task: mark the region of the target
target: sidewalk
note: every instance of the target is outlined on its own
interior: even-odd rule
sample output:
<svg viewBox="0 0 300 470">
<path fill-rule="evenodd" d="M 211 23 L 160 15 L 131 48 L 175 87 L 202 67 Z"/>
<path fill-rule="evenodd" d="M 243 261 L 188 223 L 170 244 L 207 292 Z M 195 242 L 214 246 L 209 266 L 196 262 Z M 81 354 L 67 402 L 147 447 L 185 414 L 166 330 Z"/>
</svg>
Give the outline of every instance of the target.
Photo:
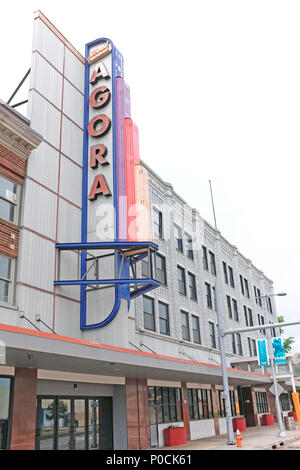
<svg viewBox="0 0 300 470">
<path fill-rule="evenodd" d="M 242 434 L 243 439 L 242 442 L 242 448 L 239 448 L 235 445 L 227 445 L 227 434 L 189 441 L 184 445 L 171 447 L 164 447 L 159 449 L 170 450 L 235 450 L 239 451 L 246 450 L 271 450 L 275 445 L 277 449 L 283 448 L 282 444 L 287 444 L 293 442 L 296 446 L 296 442 L 299 446 L 300 450 L 300 431 L 296 422 L 296 430 L 286 430 L 286 437 L 280 438 L 278 434 L 279 429 L 277 424 L 270 426 L 249 427 Z"/>
</svg>

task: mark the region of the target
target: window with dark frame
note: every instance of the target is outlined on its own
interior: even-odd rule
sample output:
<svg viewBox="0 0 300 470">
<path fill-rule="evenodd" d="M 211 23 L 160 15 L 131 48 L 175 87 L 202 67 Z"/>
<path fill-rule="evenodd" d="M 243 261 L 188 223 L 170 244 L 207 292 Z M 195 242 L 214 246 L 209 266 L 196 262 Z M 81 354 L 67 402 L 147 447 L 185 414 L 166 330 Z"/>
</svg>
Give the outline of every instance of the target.
<svg viewBox="0 0 300 470">
<path fill-rule="evenodd" d="M 155 258 L 156 260 L 156 280 L 160 282 L 161 284 L 165 286 L 167 285 L 166 268 L 166 264 L 165 257 L 157 253 Z"/>
<path fill-rule="evenodd" d="M 244 314 L 246 326 L 249 326 L 249 322 L 247 308 L 244 304 L 243 308 L 244 310 Z"/>
<path fill-rule="evenodd" d="M 227 295 L 226 297 L 227 301 L 227 307 L 229 318 L 232 318 L 232 311 L 231 300 L 230 296 Z"/>
<path fill-rule="evenodd" d="M 185 249 L 186 255 L 189 259 L 194 260 L 193 245 L 191 236 L 187 234 L 185 234 Z"/>
<path fill-rule="evenodd" d="M 240 283 L 242 294 L 245 295 L 245 292 L 243 279 L 242 275 L 238 276 L 240 277 Z"/>
<path fill-rule="evenodd" d="M 239 321 L 238 307 L 237 302 L 235 299 L 232 299 L 232 303 L 233 311 L 234 319 L 235 321 Z"/>
<path fill-rule="evenodd" d="M 153 209 L 153 222 L 154 232 L 154 236 L 158 238 L 163 239 L 163 217 L 162 212 L 154 208 Z"/>
<path fill-rule="evenodd" d="M 179 252 L 183 253 L 183 242 L 182 238 L 181 229 L 176 225 L 174 225 L 175 243 L 176 248 Z"/>
<path fill-rule="evenodd" d="M 228 279 L 227 266 L 225 262 L 223 260 L 223 270 L 225 283 L 228 284 Z"/>
<path fill-rule="evenodd" d="M 162 387 L 158 387 L 148 387 L 148 399 L 150 415 L 152 418 L 151 424 L 174 423 L 183 421 L 182 404 L 182 396 L 180 388 Z"/>
<path fill-rule="evenodd" d="M 237 350 L 239 355 L 241 356 L 243 355 L 242 344 L 241 339 L 241 335 L 238 333 L 236 333 L 237 341 Z"/>
<path fill-rule="evenodd" d="M 209 328 L 210 346 L 211 348 L 216 349 L 216 340 L 215 331 L 215 327 L 214 323 L 210 322 L 209 323 Z"/>
<path fill-rule="evenodd" d="M 212 393 L 211 389 L 201 389 L 189 388 L 187 391 L 188 402 L 189 414 L 189 420 L 197 420 L 208 419 L 213 418 L 214 414 L 213 406 Z"/>
<path fill-rule="evenodd" d="M 16 221 L 17 202 L 17 197 L 18 185 L 2 175 L 0 175 L 0 218 L 10 222 L 15 223 Z"/>
<path fill-rule="evenodd" d="M 160 333 L 166 335 L 170 335 L 169 318 L 169 309 L 168 305 L 164 303 L 159 301 L 158 303 L 159 317 Z"/>
<path fill-rule="evenodd" d="M 144 328 L 151 331 L 155 331 L 155 325 L 154 304 L 154 299 L 153 299 L 149 297 L 143 296 L 143 306 L 144 324 Z"/>
<path fill-rule="evenodd" d="M 193 338 L 193 342 L 197 344 L 201 344 L 200 326 L 199 322 L 199 318 L 193 315 L 192 316 L 192 328 Z"/>
<path fill-rule="evenodd" d="M 188 279 L 189 295 L 191 300 L 197 301 L 196 281 L 195 275 L 189 272 L 188 273 Z"/>
<path fill-rule="evenodd" d="M 177 265 L 177 271 L 178 287 L 179 293 L 186 296 L 186 287 L 185 272 L 184 268 L 181 267 Z"/>
<path fill-rule="evenodd" d="M 204 246 L 202 246 L 202 254 L 203 264 L 203 268 L 206 270 L 208 270 L 208 261 L 207 248 Z"/>
<path fill-rule="evenodd" d="M 235 335 L 233 334 L 231 335 L 232 341 L 232 350 L 233 354 L 237 354 L 236 343 L 235 339 Z"/>
<path fill-rule="evenodd" d="M 187 312 L 181 310 L 181 316 L 182 334 L 182 338 L 187 341 L 191 341 L 190 340 L 189 321 Z"/>
<path fill-rule="evenodd" d="M 212 300 L 211 287 L 209 283 L 205 283 L 206 290 L 207 306 L 208 308 L 212 309 Z"/>
<path fill-rule="evenodd" d="M 213 252 L 209 251 L 210 266 L 210 270 L 211 274 L 216 275 L 216 269 L 215 256 Z"/>
<path fill-rule="evenodd" d="M 7 256 L 0 254 L 0 302 L 7 303 L 12 303 L 11 294 L 12 287 L 13 283 L 12 276 L 12 269 L 13 259 Z"/>
<path fill-rule="evenodd" d="M 232 267 L 228 266 L 229 278 L 229 283 L 232 288 L 236 287 L 235 286 L 233 271 Z"/>
<path fill-rule="evenodd" d="M 246 295 L 249 299 L 250 298 L 250 294 L 248 280 L 244 278 L 244 284 Z"/>
</svg>

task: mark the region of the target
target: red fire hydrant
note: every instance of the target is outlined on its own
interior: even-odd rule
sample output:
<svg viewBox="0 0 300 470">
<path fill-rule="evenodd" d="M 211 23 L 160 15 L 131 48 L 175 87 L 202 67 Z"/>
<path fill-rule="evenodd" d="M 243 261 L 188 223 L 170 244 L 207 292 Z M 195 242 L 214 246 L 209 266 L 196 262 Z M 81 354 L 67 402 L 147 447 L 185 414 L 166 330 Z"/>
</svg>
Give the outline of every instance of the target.
<svg viewBox="0 0 300 470">
<path fill-rule="evenodd" d="M 242 440 L 243 438 L 239 430 L 237 428 L 236 435 L 237 447 L 240 447 L 241 449 L 242 445 Z"/>
</svg>

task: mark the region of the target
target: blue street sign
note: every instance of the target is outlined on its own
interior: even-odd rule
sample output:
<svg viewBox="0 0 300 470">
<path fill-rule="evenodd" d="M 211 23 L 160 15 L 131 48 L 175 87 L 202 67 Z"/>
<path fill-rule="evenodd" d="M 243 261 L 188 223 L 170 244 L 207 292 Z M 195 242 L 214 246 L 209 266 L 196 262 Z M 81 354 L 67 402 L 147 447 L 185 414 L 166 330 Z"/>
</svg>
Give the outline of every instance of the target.
<svg viewBox="0 0 300 470">
<path fill-rule="evenodd" d="M 286 364 L 285 352 L 284 350 L 283 341 L 281 337 L 276 337 L 272 338 L 272 343 L 274 358 L 276 364 Z"/>
<path fill-rule="evenodd" d="M 258 362 L 259 366 L 269 366 L 269 358 L 267 344 L 267 340 L 265 339 L 259 339 L 257 340 L 256 341 L 257 345 L 258 357 Z"/>
</svg>

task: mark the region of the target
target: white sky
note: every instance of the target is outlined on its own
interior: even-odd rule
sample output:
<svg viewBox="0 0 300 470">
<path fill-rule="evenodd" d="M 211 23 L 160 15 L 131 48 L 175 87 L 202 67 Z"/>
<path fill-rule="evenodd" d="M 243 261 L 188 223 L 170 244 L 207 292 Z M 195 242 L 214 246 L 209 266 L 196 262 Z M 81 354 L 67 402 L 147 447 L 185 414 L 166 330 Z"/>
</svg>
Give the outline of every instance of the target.
<svg viewBox="0 0 300 470">
<path fill-rule="evenodd" d="M 139 127 L 141 158 L 164 179 L 172 184 L 175 190 L 208 221 L 213 223 L 208 179 L 212 179 L 218 226 L 224 237 L 233 244 L 274 282 L 275 292 L 285 291 L 289 295 L 277 300 L 278 314 L 284 315 L 286 321 L 300 320 L 300 246 L 299 242 L 300 108 L 300 2 L 288 0 L 185 0 L 152 0 L 148 2 L 140 0 L 110 0 L 106 2 L 76 2 L 51 0 L 27 1 L 17 0 L 1 4 L 1 55 L 0 98 L 6 101 L 30 66 L 34 10 L 41 10 L 72 44 L 84 55 L 84 44 L 99 37 L 109 37 L 124 56 L 125 64 L 125 79 L 131 88 L 132 118 Z M 300 326 L 285 328 L 284 336 L 294 336 L 297 340 L 295 348 L 300 351 Z M 16 97 L 17 102 L 27 98 L 26 89 Z"/>
</svg>

